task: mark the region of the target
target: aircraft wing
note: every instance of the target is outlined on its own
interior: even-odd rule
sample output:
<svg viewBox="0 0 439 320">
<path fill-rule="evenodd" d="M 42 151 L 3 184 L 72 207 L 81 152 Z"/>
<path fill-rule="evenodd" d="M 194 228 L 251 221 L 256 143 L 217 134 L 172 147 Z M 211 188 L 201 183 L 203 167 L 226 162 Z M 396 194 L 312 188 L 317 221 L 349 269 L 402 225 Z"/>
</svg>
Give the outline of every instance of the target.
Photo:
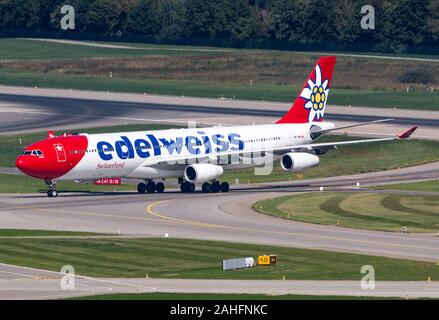
<svg viewBox="0 0 439 320">
<path fill-rule="evenodd" d="M 344 129 L 358 127 L 373 124 L 385 122 L 388 122 L 393 120 L 395 119 L 390 118 L 388 119 L 383 119 L 366 122 L 350 125 L 338 127 L 330 128 L 332 129 L 326 129 L 314 130 L 310 133 L 315 134 L 317 133 L 322 134 L 327 133 L 332 131 Z"/>
<path fill-rule="evenodd" d="M 249 150 L 240 150 L 223 152 L 208 154 L 204 154 L 185 156 L 178 155 L 163 159 L 153 158 L 144 162 L 143 166 L 157 166 L 174 163 L 176 164 L 193 163 L 207 161 L 216 161 L 221 164 L 220 159 L 230 156 L 238 156 L 243 157 L 255 154 L 260 156 L 264 153 L 281 154 L 287 152 L 313 152 L 317 154 L 323 154 L 332 149 L 336 149 L 338 146 L 358 144 L 388 141 L 404 139 L 409 138 L 418 127 L 412 127 L 412 128 L 402 133 L 393 137 L 372 139 L 358 140 L 335 142 L 310 144 L 302 145 L 294 145 L 276 148 L 267 149 L 265 148 Z"/>
<path fill-rule="evenodd" d="M 376 142 L 388 141 L 404 139 L 409 138 L 415 131 L 418 128 L 415 126 L 399 135 L 392 137 L 387 138 L 369 139 L 361 140 L 343 141 L 339 142 L 321 143 L 302 145 L 292 147 L 292 151 L 302 151 L 306 152 L 311 150 L 316 151 L 317 154 L 325 154 L 328 150 L 335 149 L 339 146 L 348 145 L 367 143 Z"/>
</svg>

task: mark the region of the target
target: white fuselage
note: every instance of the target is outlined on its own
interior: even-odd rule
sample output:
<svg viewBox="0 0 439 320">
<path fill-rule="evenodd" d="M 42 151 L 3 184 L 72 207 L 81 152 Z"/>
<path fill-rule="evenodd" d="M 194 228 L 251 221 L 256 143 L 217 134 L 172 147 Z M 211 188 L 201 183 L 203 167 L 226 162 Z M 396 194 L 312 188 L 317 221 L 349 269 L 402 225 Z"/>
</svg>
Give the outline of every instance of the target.
<svg viewBox="0 0 439 320">
<path fill-rule="evenodd" d="M 334 128 L 333 123 L 324 122 L 293 124 L 278 124 L 220 127 L 177 129 L 104 134 L 84 134 L 88 140 L 88 147 L 82 160 L 69 172 L 58 180 L 90 180 L 102 178 L 117 177 L 140 179 L 157 179 L 183 176 L 184 169 L 187 165 L 182 159 L 190 160 L 199 157 L 215 158 L 219 155 L 225 155 L 229 152 L 236 154 L 238 150 L 247 153 L 256 150 L 265 150 L 270 151 L 277 148 L 308 144 L 313 141 L 310 135 L 310 128 L 315 125 L 324 130 Z M 261 163 L 231 163 L 226 161 L 221 163 L 225 169 L 230 169 L 257 166 Z"/>
</svg>

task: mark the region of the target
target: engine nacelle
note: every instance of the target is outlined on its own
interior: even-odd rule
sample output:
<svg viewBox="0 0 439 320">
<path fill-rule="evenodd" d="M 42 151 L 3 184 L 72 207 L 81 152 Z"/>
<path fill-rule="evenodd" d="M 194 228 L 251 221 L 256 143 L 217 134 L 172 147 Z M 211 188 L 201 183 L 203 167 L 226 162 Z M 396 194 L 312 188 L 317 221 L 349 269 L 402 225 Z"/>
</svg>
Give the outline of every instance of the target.
<svg viewBox="0 0 439 320">
<path fill-rule="evenodd" d="M 223 167 L 217 165 L 211 164 L 195 164 L 187 166 L 184 171 L 184 176 L 187 181 L 192 183 L 209 181 L 217 178 L 223 175 L 224 172 Z"/>
<path fill-rule="evenodd" d="M 319 157 L 313 154 L 302 152 L 296 153 L 290 153 L 284 154 L 281 158 L 280 163 L 281 167 L 284 171 L 293 172 L 298 172 L 307 169 L 315 167 L 319 165 Z"/>
</svg>

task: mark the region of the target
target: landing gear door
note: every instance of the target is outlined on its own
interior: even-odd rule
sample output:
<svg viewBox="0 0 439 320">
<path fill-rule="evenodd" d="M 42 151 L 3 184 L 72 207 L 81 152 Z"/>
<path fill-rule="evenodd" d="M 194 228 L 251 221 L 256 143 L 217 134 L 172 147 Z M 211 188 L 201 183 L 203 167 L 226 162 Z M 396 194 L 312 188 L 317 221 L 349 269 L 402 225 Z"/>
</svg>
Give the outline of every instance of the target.
<svg viewBox="0 0 439 320">
<path fill-rule="evenodd" d="M 57 160 L 59 162 L 65 162 L 66 160 L 66 155 L 65 150 L 62 144 L 55 144 L 53 145 L 56 152 Z"/>
</svg>

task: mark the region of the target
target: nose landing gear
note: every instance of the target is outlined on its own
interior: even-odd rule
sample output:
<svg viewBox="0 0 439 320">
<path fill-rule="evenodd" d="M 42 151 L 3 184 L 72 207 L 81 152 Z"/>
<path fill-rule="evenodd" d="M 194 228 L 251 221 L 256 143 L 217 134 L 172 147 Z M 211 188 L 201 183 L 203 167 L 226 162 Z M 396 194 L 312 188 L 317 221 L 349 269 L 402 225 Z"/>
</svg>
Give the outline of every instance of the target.
<svg viewBox="0 0 439 320">
<path fill-rule="evenodd" d="M 49 190 L 47 192 L 47 196 L 50 197 L 58 197 L 58 192 L 56 190 L 56 181 L 52 180 L 45 180 L 46 184 L 49 186 Z"/>
</svg>

